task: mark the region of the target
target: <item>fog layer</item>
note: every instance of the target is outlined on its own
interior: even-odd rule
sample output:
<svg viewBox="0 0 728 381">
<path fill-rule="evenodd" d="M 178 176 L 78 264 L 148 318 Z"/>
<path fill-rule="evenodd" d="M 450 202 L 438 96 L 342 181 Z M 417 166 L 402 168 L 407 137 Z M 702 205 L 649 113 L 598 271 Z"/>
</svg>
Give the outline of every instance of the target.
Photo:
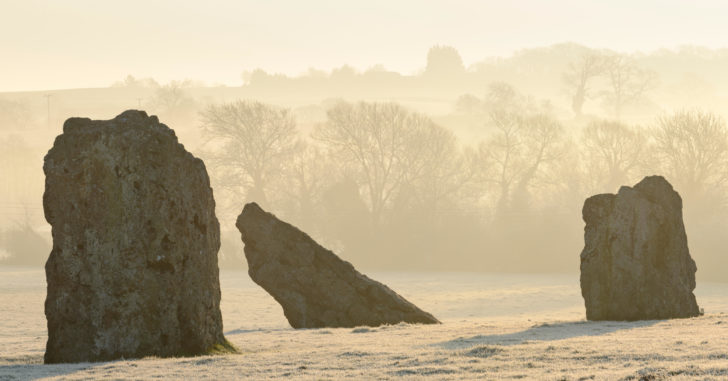
<svg viewBox="0 0 728 381">
<path fill-rule="evenodd" d="M 665 176 L 682 196 L 689 247 L 698 267 L 697 279 L 727 280 L 724 229 L 728 219 L 725 194 L 728 171 L 728 131 L 724 116 L 728 84 L 728 51 L 691 47 L 631 55 L 568 43 L 520 51 L 513 56 L 490 59 L 466 66 L 456 48 L 436 45 L 423 55 L 423 71 L 408 76 L 376 66 L 362 72 L 349 66 L 292 77 L 259 70 L 245 72 L 239 86 L 206 86 L 191 80 L 166 82 L 128 76 L 104 88 L 35 92 L 0 93 L 0 170 L 4 178 L 0 187 L 0 255 L 5 263 L 42 265 L 50 251 L 49 227 L 44 221 L 41 200 L 43 189 L 42 159 L 68 116 L 110 119 L 127 108 L 144 109 L 175 130 L 186 148 L 204 160 L 210 173 L 223 233 L 221 267 L 245 266 L 239 234 L 233 225 L 245 202 L 254 201 L 301 228 L 348 260 L 363 268 L 503 272 L 577 272 L 583 239 L 581 208 L 586 197 L 635 183 L 648 174 Z"/>
</svg>

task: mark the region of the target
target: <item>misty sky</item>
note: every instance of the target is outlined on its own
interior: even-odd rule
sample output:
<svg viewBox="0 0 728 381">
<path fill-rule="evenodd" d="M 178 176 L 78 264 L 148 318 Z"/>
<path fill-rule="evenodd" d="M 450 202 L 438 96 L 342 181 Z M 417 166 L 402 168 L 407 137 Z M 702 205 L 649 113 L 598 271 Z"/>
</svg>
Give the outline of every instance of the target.
<svg viewBox="0 0 728 381">
<path fill-rule="evenodd" d="M 186 1 L 152 1 L 130 0 L 113 2 L 93 0 L 42 1 L 36 0 L 0 0 L 0 91 L 34 90 L 107 86 L 129 74 L 139 77 L 153 77 L 163 83 L 173 79 L 198 79 L 210 84 L 241 85 L 241 72 L 259 67 L 267 71 L 297 75 L 312 67 L 328 70 L 346 63 L 362 70 L 377 64 L 402 73 L 412 73 L 424 68 L 426 51 L 434 44 L 452 45 L 458 49 L 467 65 L 489 56 L 505 56 L 519 49 L 570 41 L 598 48 L 607 48 L 628 52 L 691 44 L 715 48 L 726 47 L 728 1 L 635 0 L 471 1 L 383 0 L 347 1 L 308 0 L 304 1 Z"/>
</svg>

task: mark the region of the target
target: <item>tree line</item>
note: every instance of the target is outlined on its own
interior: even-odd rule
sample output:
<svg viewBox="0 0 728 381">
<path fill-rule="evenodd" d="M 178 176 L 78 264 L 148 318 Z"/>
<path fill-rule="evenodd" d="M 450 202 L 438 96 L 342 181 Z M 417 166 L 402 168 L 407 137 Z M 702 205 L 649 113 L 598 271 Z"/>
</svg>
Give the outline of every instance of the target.
<svg viewBox="0 0 728 381">
<path fill-rule="evenodd" d="M 727 137 L 725 123 L 718 113 L 697 109 L 664 112 L 639 125 L 625 123 L 626 110 L 640 102 L 660 83 L 653 71 L 645 68 L 645 58 L 566 45 L 524 52 L 502 62 L 484 62 L 466 68 L 456 49 L 446 47 L 432 47 L 423 73 L 407 77 L 375 68 L 361 74 L 350 68 L 292 78 L 255 73 L 241 89 L 260 96 L 317 87 L 324 96 L 341 96 L 341 88 L 355 95 L 348 99 L 384 99 L 380 96 L 366 97 L 367 85 L 394 92 L 388 98 L 408 103 L 408 108 L 397 102 L 350 102 L 328 97 L 318 104 L 290 109 L 252 100 L 224 102 L 250 93 L 231 90 L 224 95 L 196 95 L 205 86 L 189 81 L 173 81 L 166 85 L 130 76 L 115 85 L 132 94 L 146 94 L 147 98 L 130 98 L 131 106 L 148 109 L 178 131 L 205 161 L 213 181 L 221 222 L 234 220 L 244 201 L 255 201 L 298 226 L 346 258 L 363 265 L 380 268 L 497 271 L 573 271 L 583 242 L 580 209 L 586 197 L 636 183 L 644 175 L 663 174 L 684 198 L 686 223 L 694 257 L 707 265 L 697 276 L 725 267 L 721 226 L 728 218 L 725 203 Z M 0 101 L 0 126 L 15 126 L 14 133 L 23 133 L 46 119 L 44 99 L 42 112 L 33 110 L 30 103 L 6 98 Z M 533 79 L 540 76 L 563 86 L 562 98 L 570 100 L 571 111 L 521 92 L 511 85 L 508 73 Z M 456 99 L 452 113 L 440 115 L 421 104 L 428 114 L 413 111 L 411 102 L 394 94 L 427 94 L 435 92 L 449 103 L 466 90 L 478 87 L 481 95 L 465 94 Z M 232 226 L 223 236 L 223 265 L 244 263 L 237 234 Z M 37 221 L 29 219 L 3 232 L 4 255 L 19 256 L 9 245 L 11 234 L 34 231 Z M 592 103 L 599 101 L 607 112 L 594 116 Z M 6 182 L 8 196 L 17 193 L 17 182 Z M 10 158 L 18 158 L 8 150 L 6 168 L 14 168 Z M 65 98 L 56 93 L 54 100 L 61 105 Z M 482 82 L 494 77 L 482 92 Z M 466 114 L 467 125 L 456 120 Z M 694 56 L 680 53 L 681 60 Z"/>
<path fill-rule="evenodd" d="M 372 267 L 411 269 L 546 271 L 567 271 L 576 269 L 583 225 L 579 215 L 584 198 L 597 193 L 614 192 L 622 185 L 633 185 L 644 175 L 663 174 L 685 199 L 687 224 L 727 219 L 724 196 L 728 169 L 728 131 L 724 120 L 712 113 L 698 110 L 685 110 L 662 115 L 647 126 L 630 125 L 613 120 L 596 119 L 579 128 L 568 128 L 551 113 L 547 105 L 535 103 L 504 84 L 493 84 L 485 97 L 482 126 L 487 136 L 481 141 L 460 141 L 452 131 L 433 122 L 429 117 L 392 102 L 338 102 L 326 111 L 327 118 L 308 134 L 301 133 L 290 110 L 250 100 L 209 105 L 201 114 L 204 143 L 203 157 L 211 171 L 216 194 L 225 211 L 239 212 L 242 200 L 258 202 L 342 253 L 344 257 Z"/>
</svg>

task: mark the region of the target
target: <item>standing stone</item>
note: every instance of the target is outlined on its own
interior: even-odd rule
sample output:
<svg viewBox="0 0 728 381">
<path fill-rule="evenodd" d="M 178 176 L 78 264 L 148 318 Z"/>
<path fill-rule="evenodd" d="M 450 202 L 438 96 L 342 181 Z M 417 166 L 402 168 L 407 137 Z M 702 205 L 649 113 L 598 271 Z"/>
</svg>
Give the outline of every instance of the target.
<svg viewBox="0 0 728 381">
<path fill-rule="evenodd" d="M 121 358 L 160 357 L 201 354 L 227 345 L 222 330 L 217 254 L 219 247 L 219 225 L 214 212 L 215 203 L 204 164 L 184 149 L 171 129 L 143 111 L 129 110 L 109 121 L 97 121 L 84 118 L 69 118 L 45 158 L 44 169 L 46 180 L 43 202 L 46 220 L 52 225 L 53 248 L 46 264 L 47 292 L 45 311 L 48 323 L 48 339 L 45 357 L 47 363 L 104 361 Z"/>
<path fill-rule="evenodd" d="M 583 218 L 586 223 L 585 232 L 585 246 L 581 254 L 581 286 L 588 320 L 645 320 L 692 317 L 700 313 L 694 294 L 696 265 L 689 253 L 682 217 L 682 201 L 680 196 L 662 176 L 652 176 L 645 178 L 632 188 L 623 185 L 617 194 L 601 194 L 586 199 L 583 209 Z"/>
<path fill-rule="evenodd" d="M 374 326 L 404 322 L 429 324 L 440 323 L 432 315 L 421 310 L 384 285 L 361 274 L 351 265 L 317 243 L 304 232 L 264 211 L 256 203 L 248 203 L 235 223 L 241 233 L 251 278 L 268 292 L 281 304 L 285 315 L 292 327 L 299 328 Z"/>
</svg>

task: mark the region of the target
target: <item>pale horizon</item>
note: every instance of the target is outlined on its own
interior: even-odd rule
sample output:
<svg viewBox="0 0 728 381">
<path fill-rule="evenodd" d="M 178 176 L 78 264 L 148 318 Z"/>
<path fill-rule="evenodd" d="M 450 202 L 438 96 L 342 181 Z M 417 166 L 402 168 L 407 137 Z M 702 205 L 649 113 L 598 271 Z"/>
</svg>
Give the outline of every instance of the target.
<svg viewBox="0 0 728 381">
<path fill-rule="evenodd" d="M 3 68 L 0 72 L 0 92 L 106 87 L 128 75 L 139 78 L 152 77 L 162 84 L 172 80 L 193 79 L 212 85 L 241 86 L 243 72 L 260 68 L 268 72 L 296 76 L 313 68 L 326 71 L 348 64 L 361 72 L 376 65 L 404 74 L 416 74 L 424 68 L 426 52 L 434 45 L 449 45 L 457 49 L 467 66 L 490 57 L 507 57 L 520 50 L 570 42 L 597 49 L 609 49 L 624 53 L 649 52 L 689 45 L 718 49 L 728 46 L 723 39 L 726 28 L 722 18 L 728 11 L 728 3 L 716 1 L 685 2 L 675 1 L 611 2 L 607 4 L 594 1 L 560 1 L 545 3 L 535 1 L 501 2 L 460 1 L 455 3 L 406 1 L 390 4 L 381 0 L 332 5 L 323 1 L 303 3 L 279 1 L 261 3 L 253 2 L 218 1 L 211 5 L 188 1 L 147 3 L 136 0 L 112 5 L 85 0 L 58 3 L 43 1 L 8 2 L 0 7 L 0 30 L 3 36 Z"/>
</svg>

